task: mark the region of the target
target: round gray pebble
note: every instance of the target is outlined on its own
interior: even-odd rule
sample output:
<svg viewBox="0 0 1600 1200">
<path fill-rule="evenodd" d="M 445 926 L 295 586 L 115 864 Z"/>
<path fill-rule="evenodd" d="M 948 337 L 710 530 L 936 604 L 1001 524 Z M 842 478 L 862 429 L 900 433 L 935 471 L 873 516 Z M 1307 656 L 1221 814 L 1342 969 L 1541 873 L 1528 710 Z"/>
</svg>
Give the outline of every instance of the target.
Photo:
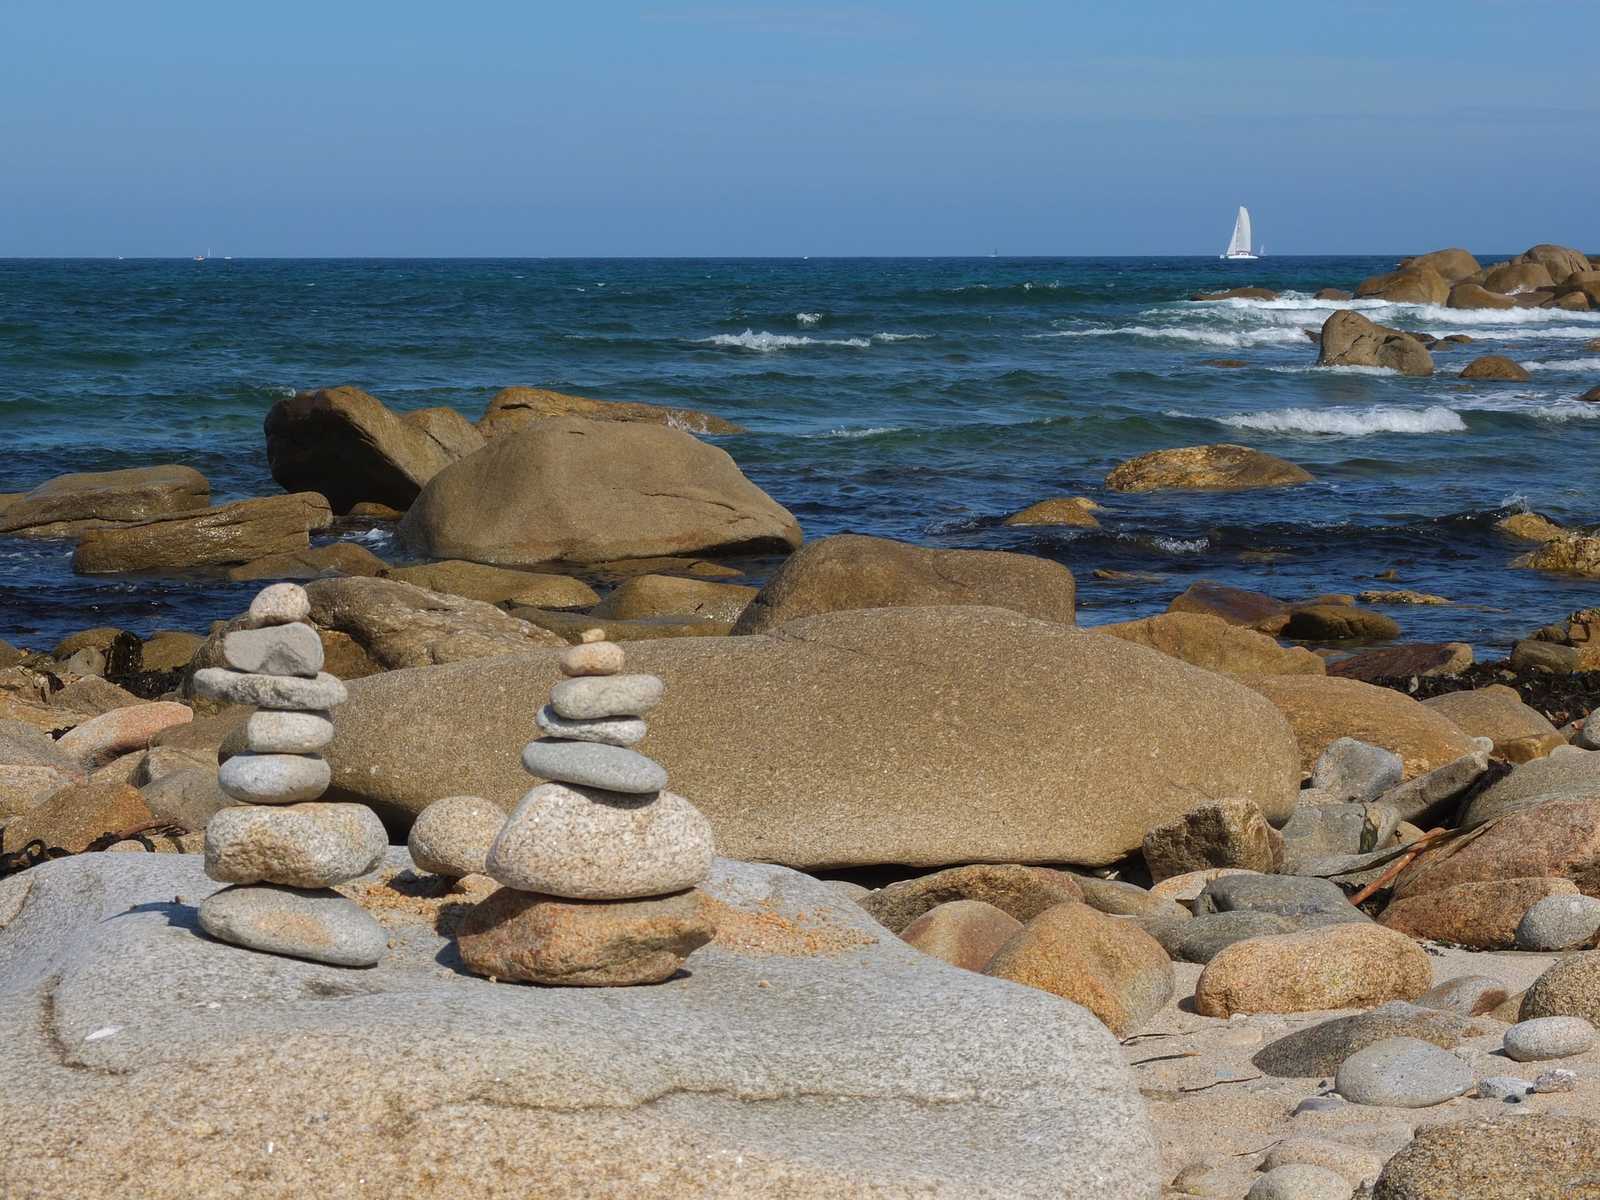
<svg viewBox="0 0 1600 1200">
<path fill-rule="evenodd" d="M 1474 1086 L 1473 1071 L 1463 1060 L 1450 1052 L 1416 1038 L 1398 1037 L 1379 1041 L 1353 1054 L 1340 1065 L 1335 1082 L 1338 1092 L 1351 1102 L 1366 1105 L 1415 1108 L 1432 1106 L 1463 1094 Z"/>
<path fill-rule="evenodd" d="M 308 804 L 269 807 L 250 805 L 221 809 L 207 823 L 204 845 L 206 875 L 219 882 L 245 884 L 268 883 L 300 888 L 324 888 L 359 877 L 379 865 L 388 847 L 387 832 L 376 814 L 365 805 L 348 803 Z"/>
<path fill-rule="evenodd" d="M 535 719 L 540 730 L 551 737 L 576 741 L 593 742 L 623 747 L 635 745 L 646 736 L 647 723 L 639 717 L 622 717 L 573 720 L 561 717 L 547 704 L 539 710 Z"/>
<path fill-rule="evenodd" d="M 1586 1052 L 1596 1044 L 1596 1029 L 1587 1019 L 1576 1016 L 1548 1016 L 1523 1021 L 1510 1027 L 1504 1036 L 1504 1049 L 1507 1056 L 1515 1061 L 1527 1062 L 1566 1057 Z"/>
<path fill-rule="evenodd" d="M 1589 941 L 1600 928 L 1600 899 L 1581 895 L 1558 895 L 1544 897 L 1533 904 L 1524 915 L 1515 932 L 1515 945 L 1520 950 L 1552 952 L 1578 947 Z"/>
<path fill-rule="evenodd" d="M 1274 1168 L 1257 1178 L 1249 1190 L 1246 1200 L 1350 1200 L 1352 1185 L 1341 1175 L 1324 1167 L 1307 1164 L 1291 1164 Z"/>
<path fill-rule="evenodd" d="M 247 718 L 244 728 L 246 749 L 253 754 L 306 754 L 322 749 L 333 740 L 335 729 L 329 712 L 297 712 L 258 710 Z"/>
<path fill-rule="evenodd" d="M 203 900 L 198 909 L 200 927 L 221 941 L 253 950 L 307 959 L 336 966 L 363 967 L 375 965 L 386 953 L 388 937 L 382 926 L 360 906 L 336 892 L 324 890 L 311 891 L 260 884 L 224 888 Z"/>
<path fill-rule="evenodd" d="M 667 773 L 660 765 L 644 755 L 630 749 L 592 742 L 539 739 L 526 744 L 522 756 L 523 767 L 531 774 L 542 779 L 630 794 L 649 794 L 661 791 L 667 785 Z"/>
<path fill-rule="evenodd" d="M 642 715 L 659 703 L 665 690 L 663 681 L 657 676 L 645 674 L 621 674 L 608 676 L 591 676 L 567 679 L 553 686 L 550 695 L 550 706 L 557 715 L 569 719 L 589 719 Z"/>
<path fill-rule="evenodd" d="M 222 764 L 218 772 L 218 785 L 225 794 L 246 804 L 292 804 L 316 799 L 325 791 L 331 779 L 331 771 L 327 762 L 318 756 L 275 754 L 239 754 Z"/>
<path fill-rule="evenodd" d="M 708 875 L 714 852 L 713 834 L 707 818 L 684 798 L 668 791 L 646 799 L 552 783 L 533 788 L 523 798 L 496 837 L 487 857 L 487 873 L 506 887 L 577 899 L 626 899 L 663 895 L 693 887 Z"/>
<path fill-rule="evenodd" d="M 480 797 L 461 795 L 446 797 L 429 804 L 415 820 L 408 836 L 408 849 L 417 868 L 421 871 L 458 879 L 470 874 L 485 874 L 488 850 L 508 819 L 502 808 Z"/>
<path fill-rule="evenodd" d="M 285 582 L 270 585 L 259 592 L 251 602 L 247 615 L 248 624 L 257 627 L 303 621 L 310 615 L 310 603 L 308 593 L 298 584 Z"/>
<path fill-rule="evenodd" d="M 192 678 L 195 693 L 209 698 L 270 709 L 294 711 L 319 711 L 332 708 L 344 702 L 348 694 L 343 682 L 334 676 L 324 672 L 311 679 L 239 672 L 221 666 L 197 670 Z"/>
</svg>

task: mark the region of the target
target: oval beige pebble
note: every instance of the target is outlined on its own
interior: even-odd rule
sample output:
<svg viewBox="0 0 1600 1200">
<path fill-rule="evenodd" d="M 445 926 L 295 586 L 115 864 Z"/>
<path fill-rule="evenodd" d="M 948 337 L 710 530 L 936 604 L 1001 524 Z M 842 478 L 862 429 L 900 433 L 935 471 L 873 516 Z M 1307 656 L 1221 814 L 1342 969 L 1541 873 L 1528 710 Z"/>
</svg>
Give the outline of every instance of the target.
<svg viewBox="0 0 1600 1200">
<path fill-rule="evenodd" d="M 338 966 L 363 967 L 375 965 L 386 953 L 388 936 L 382 925 L 356 903 L 332 890 L 304 890 L 262 884 L 226 887 L 201 901 L 197 914 L 202 930 L 221 941 L 253 950 L 307 959 Z"/>
<path fill-rule="evenodd" d="M 715 850 L 710 822 L 686 799 L 668 791 L 651 797 L 629 796 L 551 783 L 528 791 L 495 839 L 487 857 L 487 873 L 508 887 L 573 899 L 627 899 L 687 890 L 707 877 Z"/>
<path fill-rule="evenodd" d="M 251 602 L 247 615 L 247 621 L 251 626 L 259 627 L 305 621 L 310 614 L 310 603 L 308 594 L 303 587 L 297 584 L 285 582 L 271 585 L 261 590 Z"/>
<path fill-rule="evenodd" d="M 415 865 L 421 871 L 457 879 L 486 872 L 488 850 L 507 821 L 507 814 L 501 807 L 481 797 L 462 795 L 442 798 L 426 807 L 413 824 L 408 837 L 408 849 Z"/>
<path fill-rule="evenodd" d="M 219 768 L 218 783 L 223 792 L 234 799 L 249 804 L 292 804 L 315 799 L 325 791 L 331 779 L 331 771 L 327 762 L 318 756 L 274 754 L 241 754 L 231 758 Z"/>
<path fill-rule="evenodd" d="M 1586 1052 L 1596 1044 L 1596 1028 L 1585 1018 L 1578 1016 L 1547 1016 L 1523 1021 L 1511 1026 L 1504 1035 L 1504 1051 L 1507 1057 L 1517 1062 L 1529 1062 L 1568 1057 Z"/>
<path fill-rule="evenodd" d="M 91 718 L 72 729 L 57 742 L 57 747 L 69 755 L 87 770 L 92 770 L 128 752 L 145 748 L 154 736 L 167 728 L 193 721 L 194 713 L 188 706 L 173 702 L 153 702 L 114 709 Z"/>
<path fill-rule="evenodd" d="M 207 824 L 204 847 L 206 875 L 220 882 L 241 884 L 268 883 L 301 888 L 329 887 L 363 875 L 379 864 L 387 849 L 387 833 L 375 813 L 365 805 L 344 803 L 310 803 L 275 807 L 246 806 L 222 809 Z"/>
<path fill-rule="evenodd" d="M 563 674 L 569 677 L 584 677 L 613 676 L 621 673 L 625 666 L 625 651 L 620 645 L 607 641 L 585 642 L 571 647 L 562 653 L 560 660 L 560 668 Z"/>
<path fill-rule="evenodd" d="M 245 747 L 249 752 L 259 754 L 308 754 L 324 748 L 333 740 L 335 729 L 329 713 L 258 710 L 247 718 L 244 728 Z"/>
<path fill-rule="evenodd" d="M 1195 1010 L 1203 1016 L 1227 1017 L 1237 1013 L 1284 1013 L 1358 1007 L 1369 1008 L 1393 999 L 1415 1000 L 1432 986 L 1432 964 L 1426 952 L 1408 936 L 1372 923 L 1362 922 L 1319 927 L 1292 933 L 1254 937 L 1228 945 L 1208 962 L 1195 987 Z"/>
</svg>

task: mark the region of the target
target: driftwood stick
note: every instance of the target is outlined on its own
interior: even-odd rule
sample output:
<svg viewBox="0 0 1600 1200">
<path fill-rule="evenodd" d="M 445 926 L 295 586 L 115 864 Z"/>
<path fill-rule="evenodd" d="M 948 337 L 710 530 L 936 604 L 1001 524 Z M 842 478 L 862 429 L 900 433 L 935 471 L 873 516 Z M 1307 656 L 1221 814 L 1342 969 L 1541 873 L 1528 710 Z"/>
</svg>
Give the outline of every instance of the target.
<svg viewBox="0 0 1600 1200">
<path fill-rule="evenodd" d="M 1440 827 L 1428 831 L 1408 847 L 1405 854 L 1398 858 L 1377 878 L 1350 897 L 1351 905 L 1358 905 L 1392 882 L 1408 866 L 1445 836 L 1453 831 Z"/>
</svg>

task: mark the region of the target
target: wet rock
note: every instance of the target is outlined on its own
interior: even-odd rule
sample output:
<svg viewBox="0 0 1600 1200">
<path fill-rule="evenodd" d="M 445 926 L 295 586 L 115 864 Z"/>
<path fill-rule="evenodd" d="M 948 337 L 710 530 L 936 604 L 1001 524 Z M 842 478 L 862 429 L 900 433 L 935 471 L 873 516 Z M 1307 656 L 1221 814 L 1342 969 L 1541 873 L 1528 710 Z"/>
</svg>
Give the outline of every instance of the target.
<svg viewBox="0 0 1600 1200">
<path fill-rule="evenodd" d="M 181 570 L 246 562 L 270 555 L 308 549 L 310 532 L 328 527 L 332 517 L 325 497 L 307 492 L 238 501 L 194 514 L 169 515 L 134 524 L 86 530 L 80 538 L 72 560 L 73 571 L 82 574 Z"/>
<path fill-rule="evenodd" d="M 1284 602 L 1267 595 L 1202 579 L 1193 584 L 1169 604 L 1169 612 L 1195 613 L 1216 617 L 1230 624 L 1250 628 L 1270 635 L 1279 633 L 1288 622 L 1289 606 Z"/>
<path fill-rule="evenodd" d="M 1142 492 L 1175 490 L 1229 491 L 1297 485 L 1313 481 L 1313 477 L 1301 467 L 1269 454 L 1234 444 L 1215 444 L 1154 451 L 1119 464 L 1106 476 L 1106 487 L 1119 492 Z"/>
<path fill-rule="evenodd" d="M 1318 366 L 1365 366 L 1391 369 L 1407 375 L 1431 375 L 1433 370 L 1432 358 L 1420 341 L 1400 331 L 1377 325 L 1359 313 L 1349 310 L 1342 310 L 1332 314 L 1324 323 L 1320 337 Z M 1446 297 L 1442 296 L 1434 303 L 1442 303 Z"/>
</svg>

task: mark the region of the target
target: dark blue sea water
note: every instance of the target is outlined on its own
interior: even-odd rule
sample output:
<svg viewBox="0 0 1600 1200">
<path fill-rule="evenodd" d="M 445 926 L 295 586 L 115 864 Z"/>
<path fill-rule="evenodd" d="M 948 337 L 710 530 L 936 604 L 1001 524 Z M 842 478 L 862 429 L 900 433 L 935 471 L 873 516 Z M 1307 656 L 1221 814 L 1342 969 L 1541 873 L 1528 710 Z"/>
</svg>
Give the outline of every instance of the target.
<svg viewBox="0 0 1600 1200">
<path fill-rule="evenodd" d="M 475 419 L 496 389 L 515 384 L 707 409 L 748 426 L 749 434 L 719 440 L 756 482 L 796 513 L 810 536 L 853 530 L 939 545 L 1016 549 L 1060 559 L 1077 571 L 1085 624 L 1156 612 L 1196 577 L 1211 577 L 1293 598 L 1374 586 L 1373 574 L 1394 568 L 1401 586 L 1451 596 L 1456 607 L 1391 609 L 1410 638 L 1468 640 L 1486 651 L 1600 597 L 1600 585 L 1508 568 L 1519 549 L 1491 530 L 1494 518 L 1524 503 L 1568 524 L 1600 521 L 1600 408 L 1574 399 L 1600 379 L 1600 313 L 1475 312 L 1357 301 L 1373 318 L 1408 329 L 1472 335 L 1472 347 L 1439 354 L 1433 378 L 1313 368 L 1317 348 L 1304 336 L 1332 311 L 1308 294 L 1393 267 L 1393 258 L 1132 259 L 0 261 L 0 491 L 21 491 L 62 472 L 184 461 L 208 475 L 219 500 L 277 491 L 266 469 L 260 421 L 273 400 L 300 388 L 354 382 L 399 409 L 451 404 Z M 238 612 L 255 585 L 72 576 L 69 543 L 0 540 L 0 638 L 41 647 L 85 625 L 203 630 L 210 620 Z M 1318 482 L 1295 490 L 1223 495 L 1106 493 L 1102 478 L 1115 462 L 1150 449 L 1216 441 L 1252 444 L 1306 465 Z M 1101 532 L 1004 529 L 1000 517 L 1041 497 L 1086 494 L 1106 505 Z M 1456 373 L 1477 352 L 1513 356 L 1532 372 L 1531 383 L 1463 383 Z M 1188 303 L 1190 291 L 1251 283 L 1290 293 L 1278 302 Z M 1095 568 L 1156 573 L 1162 582 L 1098 582 Z M 399 556 L 383 532 L 359 533 L 380 555 Z M 1215 357 L 1246 359 L 1243 370 L 1206 365 Z"/>
</svg>

